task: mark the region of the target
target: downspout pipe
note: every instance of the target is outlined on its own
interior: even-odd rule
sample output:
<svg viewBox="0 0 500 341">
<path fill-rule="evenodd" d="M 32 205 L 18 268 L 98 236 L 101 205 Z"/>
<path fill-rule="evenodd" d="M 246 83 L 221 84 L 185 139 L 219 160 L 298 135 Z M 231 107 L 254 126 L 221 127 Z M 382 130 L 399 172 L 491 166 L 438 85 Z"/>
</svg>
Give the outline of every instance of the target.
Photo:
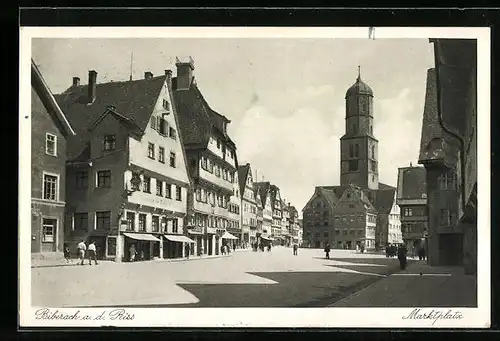
<svg viewBox="0 0 500 341">
<path fill-rule="evenodd" d="M 460 148 L 460 152 L 461 180 L 461 204 L 464 215 L 466 211 L 465 184 L 465 157 L 464 153 L 465 149 L 465 144 L 463 138 L 457 134 L 451 131 L 444 123 L 442 115 L 442 108 L 440 80 L 440 64 L 438 56 L 438 39 L 431 39 L 434 45 L 434 56 L 436 67 L 435 66 L 436 78 L 436 91 L 438 104 L 437 108 L 438 112 L 438 120 L 441 127 L 444 131 L 459 141 Z"/>
</svg>

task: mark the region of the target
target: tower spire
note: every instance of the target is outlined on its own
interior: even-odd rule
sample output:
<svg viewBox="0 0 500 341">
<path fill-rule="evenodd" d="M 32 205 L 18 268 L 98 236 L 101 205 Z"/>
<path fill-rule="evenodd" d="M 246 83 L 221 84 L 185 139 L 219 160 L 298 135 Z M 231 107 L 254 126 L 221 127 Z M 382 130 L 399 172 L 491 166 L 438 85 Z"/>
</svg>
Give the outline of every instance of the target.
<svg viewBox="0 0 500 341">
<path fill-rule="evenodd" d="M 360 65 L 358 65 L 358 80 L 360 80 Z"/>
</svg>

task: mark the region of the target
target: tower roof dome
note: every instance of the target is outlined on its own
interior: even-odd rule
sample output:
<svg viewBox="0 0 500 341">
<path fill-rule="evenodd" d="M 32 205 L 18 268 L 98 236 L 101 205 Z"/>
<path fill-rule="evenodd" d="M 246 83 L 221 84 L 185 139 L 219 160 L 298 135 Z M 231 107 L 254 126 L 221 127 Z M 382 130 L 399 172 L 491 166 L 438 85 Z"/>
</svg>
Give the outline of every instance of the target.
<svg viewBox="0 0 500 341">
<path fill-rule="evenodd" d="M 354 95 L 368 95 L 373 96 L 373 92 L 370 86 L 369 86 L 361 80 L 360 73 L 360 68 L 358 65 L 358 76 L 355 83 L 348 89 L 346 93 L 346 97 Z"/>
</svg>

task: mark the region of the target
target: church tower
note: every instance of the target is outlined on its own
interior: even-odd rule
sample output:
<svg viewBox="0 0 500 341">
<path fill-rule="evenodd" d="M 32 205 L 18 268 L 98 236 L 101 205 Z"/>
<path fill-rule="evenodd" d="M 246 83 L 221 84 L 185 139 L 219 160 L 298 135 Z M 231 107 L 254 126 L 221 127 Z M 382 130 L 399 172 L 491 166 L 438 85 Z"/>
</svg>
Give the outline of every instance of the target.
<svg viewBox="0 0 500 341">
<path fill-rule="evenodd" d="M 360 68 L 358 65 L 358 77 L 355 83 L 347 90 L 345 98 L 346 103 L 345 133 L 341 138 L 341 185 L 353 184 L 363 188 L 378 189 L 378 141 L 373 134 L 373 92 L 371 88 L 361 80 L 360 73 Z"/>
</svg>

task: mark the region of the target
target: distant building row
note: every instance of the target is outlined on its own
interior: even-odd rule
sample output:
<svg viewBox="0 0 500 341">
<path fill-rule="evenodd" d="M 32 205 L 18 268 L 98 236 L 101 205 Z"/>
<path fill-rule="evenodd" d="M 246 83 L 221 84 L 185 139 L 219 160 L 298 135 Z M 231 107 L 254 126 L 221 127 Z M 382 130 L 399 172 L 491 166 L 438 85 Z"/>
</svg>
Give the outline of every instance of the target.
<svg viewBox="0 0 500 341">
<path fill-rule="evenodd" d="M 65 243 L 72 247 L 83 239 L 96 241 L 99 257 L 119 260 L 128 259 L 128 250 L 133 243 L 146 259 L 185 257 L 187 244 L 191 254 L 218 254 L 223 243 L 235 243 L 244 248 L 255 242 L 277 242 L 284 244 L 299 243 L 298 213 L 295 208 L 281 199 L 278 187 L 266 182 L 253 182 L 250 164 L 239 165 L 235 145 L 226 132 L 230 120 L 210 108 L 195 82 L 193 60 L 177 61 L 177 78 L 167 69 L 164 75 L 154 77 L 151 72 L 145 72 L 144 79 L 121 82 L 97 83 L 97 71 L 89 71 L 88 85 L 81 85 L 79 77 L 74 77 L 72 86 L 60 95 L 52 95 L 36 65 L 32 62 L 32 252 L 61 252 Z"/>
</svg>

